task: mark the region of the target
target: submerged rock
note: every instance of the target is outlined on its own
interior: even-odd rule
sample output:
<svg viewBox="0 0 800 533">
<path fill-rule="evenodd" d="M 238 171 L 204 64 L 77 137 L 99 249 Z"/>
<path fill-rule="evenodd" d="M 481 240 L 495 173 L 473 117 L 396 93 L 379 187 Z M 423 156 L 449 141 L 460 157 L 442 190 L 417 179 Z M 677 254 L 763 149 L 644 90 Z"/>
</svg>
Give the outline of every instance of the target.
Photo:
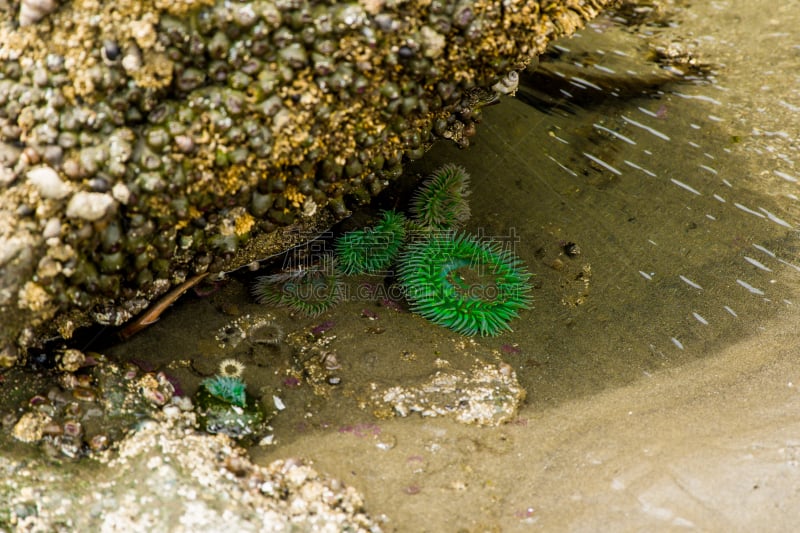
<svg viewBox="0 0 800 533">
<path fill-rule="evenodd" d="M 441 370 L 425 381 L 404 386 L 394 386 L 375 392 L 372 399 L 379 413 L 384 406 L 389 406 L 396 415 L 404 417 L 416 412 L 425 417 L 448 416 L 459 422 L 484 426 L 494 426 L 510 421 L 516 416 L 519 406 L 525 397 L 525 392 L 517 380 L 515 373 L 507 363 L 496 364 L 477 363 L 469 372 L 458 370 Z"/>
<path fill-rule="evenodd" d="M 203 380 L 196 396 L 197 408 L 200 428 L 209 433 L 216 434 L 221 433 L 244 442 L 256 443 L 266 430 L 267 415 L 259 400 L 248 393 L 243 382 L 238 377 L 222 376 L 216 376 L 215 378 Z"/>
<path fill-rule="evenodd" d="M 573 32 L 611 0 L 491 0 L 428 2 L 228 2 L 204 0 L 101 3 L 81 1 L 29 3 L 0 13 L 0 335 L 1 363 L 7 367 L 54 333 L 69 338 L 77 327 L 93 323 L 120 325 L 147 307 L 152 300 L 199 272 L 227 272 L 297 244 L 347 215 L 349 206 L 368 201 L 401 173 L 403 160 L 420 158 L 434 140 L 445 137 L 465 146 L 483 107 L 515 89 L 514 74 L 539 55 L 548 41 Z"/>
<path fill-rule="evenodd" d="M 143 372 L 131 365 L 120 366 L 95 353 L 87 355 L 73 348 L 57 353 L 55 368 L 62 372 L 36 374 L 20 368 L 12 369 L 3 376 L 4 387 L 0 399 L 0 446 L 11 445 L 14 440 L 34 446 L 47 455 L 64 459 L 77 459 L 104 450 L 147 421 L 163 419 L 162 407 L 171 403 L 175 390 L 165 373 Z"/>
</svg>

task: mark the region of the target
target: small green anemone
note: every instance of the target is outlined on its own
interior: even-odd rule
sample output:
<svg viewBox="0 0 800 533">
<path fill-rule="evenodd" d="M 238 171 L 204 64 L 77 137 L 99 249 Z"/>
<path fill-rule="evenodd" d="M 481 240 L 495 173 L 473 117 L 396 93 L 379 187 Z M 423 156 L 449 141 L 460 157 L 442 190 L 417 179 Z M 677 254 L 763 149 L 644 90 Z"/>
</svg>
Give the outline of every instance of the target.
<svg viewBox="0 0 800 533">
<path fill-rule="evenodd" d="M 429 229 L 440 230 L 458 229 L 469 219 L 470 211 L 466 198 L 470 193 L 468 186 L 470 177 L 464 168 L 453 164 L 447 164 L 433 172 L 415 193 L 411 201 L 411 212 L 415 220 L 421 225 Z"/>
<path fill-rule="evenodd" d="M 266 430 L 266 424 L 267 416 L 260 402 L 246 392 L 246 385 L 239 377 L 218 375 L 203 380 L 195 398 L 197 408 L 198 422 L 201 429 L 213 434 L 223 433 L 244 443 L 254 444 Z"/>
<path fill-rule="evenodd" d="M 375 273 L 387 270 L 392 263 L 397 257 L 406 237 L 406 218 L 400 213 L 390 210 L 385 212 L 380 222 L 372 228 L 366 228 L 347 233 L 338 239 L 335 246 L 341 269 L 346 275 L 365 273 Z"/>
<path fill-rule="evenodd" d="M 282 272 L 257 278 L 252 290 L 253 295 L 258 303 L 269 305 L 289 307 L 311 317 L 317 316 L 341 301 L 344 290 L 335 258 L 329 255 L 325 255 L 317 261 L 311 264 L 294 267 Z"/>
<path fill-rule="evenodd" d="M 246 386 L 242 380 L 236 376 L 214 376 L 216 377 L 204 379 L 201 383 L 208 393 L 218 399 L 240 407 L 244 407 L 246 403 Z"/>
<path fill-rule="evenodd" d="M 434 233 L 408 246 L 400 261 L 399 278 L 413 311 L 433 322 L 465 335 L 493 336 L 510 329 L 509 322 L 518 316 L 518 310 L 529 308 L 531 303 L 529 275 L 519 258 L 509 251 L 501 249 L 497 243 L 483 243 L 472 236 L 449 231 Z"/>
</svg>

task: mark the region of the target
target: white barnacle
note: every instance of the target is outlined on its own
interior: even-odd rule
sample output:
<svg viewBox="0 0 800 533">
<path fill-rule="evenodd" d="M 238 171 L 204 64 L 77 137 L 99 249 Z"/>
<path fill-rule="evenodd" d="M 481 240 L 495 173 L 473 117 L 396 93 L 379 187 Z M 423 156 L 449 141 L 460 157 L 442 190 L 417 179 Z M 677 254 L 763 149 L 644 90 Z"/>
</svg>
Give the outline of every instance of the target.
<svg viewBox="0 0 800 533">
<path fill-rule="evenodd" d="M 309 197 L 304 201 L 303 206 L 303 216 L 310 217 L 316 213 L 317 209 L 317 204 L 313 199 Z"/>
</svg>

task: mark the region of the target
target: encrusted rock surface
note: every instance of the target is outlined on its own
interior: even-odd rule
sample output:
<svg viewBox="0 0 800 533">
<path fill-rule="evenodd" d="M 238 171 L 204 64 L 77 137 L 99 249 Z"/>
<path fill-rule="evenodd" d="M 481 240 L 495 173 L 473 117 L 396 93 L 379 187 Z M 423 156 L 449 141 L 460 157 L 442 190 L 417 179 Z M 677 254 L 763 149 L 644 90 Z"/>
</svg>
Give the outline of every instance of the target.
<svg viewBox="0 0 800 533">
<path fill-rule="evenodd" d="M 54 469 L 47 459 L 37 458 L 22 459 L 0 456 L 0 470 L 4 473 L 0 486 L 0 529 L 24 531 L 120 531 L 141 532 L 164 531 L 308 531 L 381 531 L 381 524 L 366 513 L 362 496 L 353 488 L 321 475 L 309 466 L 293 459 L 275 461 L 265 467 L 254 465 L 244 451 L 223 435 L 210 436 L 195 432 L 193 414 L 177 412 L 165 422 L 147 424 L 101 456 Z"/>
<path fill-rule="evenodd" d="M 403 158 L 419 158 L 436 138 L 446 138 L 465 145 L 483 106 L 515 88 L 513 71 L 523 68 L 551 39 L 570 34 L 612 0 L 448 0 L 329 2 L 295 0 L 226 2 L 208 0 L 76 1 L 7 0 L 0 14 L 0 366 L 10 366 L 23 359 L 26 349 L 55 334 L 69 338 L 76 327 L 92 323 L 122 325 L 160 295 L 198 272 L 225 272 L 280 251 L 347 215 L 349 206 L 367 201 L 400 174 Z"/>
<path fill-rule="evenodd" d="M 516 416 L 519 405 L 525 396 L 525 392 L 519 384 L 510 365 L 503 363 L 496 365 L 477 362 L 470 372 L 459 370 L 441 370 L 425 381 L 407 386 L 395 386 L 376 392 L 372 399 L 378 409 L 384 404 L 390 406 L 397 415 L 403 417 L 415 412 L 424 417 L 450 416 L 459 422 L 480 425 L 498 425 L 511 420 Z"/>
<path fill-rule="evenodd" d="M 0 448 L 9 447 L 8 434 L 18 441 L 34 445 L 46 455 L 63 459 L 77 459 L 100 452 L 119 440 L 134 428 L 149 421 L 165 419 L 161 409 L 174 399 L 174 409 L 191 409 L 189 398 L 174 396 L 175 389 L 165 373 L 143 372 L 133 365 L 120 366 L 95 353 L 87 355 L 71 348 L 59 354 L 59 373 L 34 373 L 22 368 L 12 368 L 3 375 L 3 393 L 0 397 Z"/>
</svg>

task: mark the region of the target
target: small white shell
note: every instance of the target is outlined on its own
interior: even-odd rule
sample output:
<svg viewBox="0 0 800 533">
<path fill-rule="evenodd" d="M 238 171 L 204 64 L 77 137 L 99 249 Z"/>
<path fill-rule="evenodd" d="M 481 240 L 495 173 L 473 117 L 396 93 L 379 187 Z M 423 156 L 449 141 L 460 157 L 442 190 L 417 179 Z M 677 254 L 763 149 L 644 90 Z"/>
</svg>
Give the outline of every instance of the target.
<svg viewBox="0 0 800 533">
<path fill-rule="evenodd" d="M 309 217 L 314 215 L 317 210 L 317 204 L 313 199 L 309 197 L 304 201 L 303 206 L 303 216 Z"/>
<path fill-rule="evenodd" d="M 282 399 L 277 396 L 273 395 L 273 403 L 276 409 L 280 411 L 284 410 L 286 407 Z"/>
<path fill-rule="evenodd" d="M 498 93 L 512 96 L 516 93 L 519 83 L 519 74 L 515 71 L 511 71 L 491 88 Z"/>
<path fill-rule="evenodd" d="M 57 0 L 21 0 L 18 20 L 20 26 L 26 26 L 34 24 L 58 8 L 59 4 Z"/>
</svg>

